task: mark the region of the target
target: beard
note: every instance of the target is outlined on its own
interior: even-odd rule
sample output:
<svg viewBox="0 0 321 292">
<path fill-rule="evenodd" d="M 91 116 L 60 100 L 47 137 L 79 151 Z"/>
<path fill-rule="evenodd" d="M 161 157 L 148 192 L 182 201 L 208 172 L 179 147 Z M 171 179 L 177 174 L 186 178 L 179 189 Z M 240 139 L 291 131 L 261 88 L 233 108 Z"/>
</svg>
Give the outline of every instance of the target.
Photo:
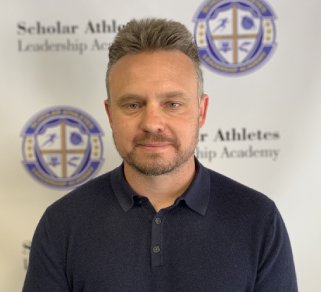
<svg viewBox="0 0 321 292">
<path fill-rule="evenodd" d="M 134 140 L 134 145 L 133 149 L 129 152 L 125 153 L 117 146 L 117 140 L 113 132 L 113 136 L 115 145 L 120 155 L 126 163 L 140 173 L 147 176 L 157 176 L 167 174 L 178 169 L 193 156 L 194 156 L 195 150 L 198 140 L 199 129 L 197 124 L 196 128 L 193 132 L 192 142 L 184 148 L 182 146 L 175 138 L 170 138 L 160 134 L 144 133 L 143 135 L 137 136 Z M 174 157 L 169 157 L 162 153 L 144 153 L 142 158 L 141 155 L 142 155 L 139 151 L 139 145 L 143 145 L 150 142 L 168 142 L 174 149 Z"/>
</svg>

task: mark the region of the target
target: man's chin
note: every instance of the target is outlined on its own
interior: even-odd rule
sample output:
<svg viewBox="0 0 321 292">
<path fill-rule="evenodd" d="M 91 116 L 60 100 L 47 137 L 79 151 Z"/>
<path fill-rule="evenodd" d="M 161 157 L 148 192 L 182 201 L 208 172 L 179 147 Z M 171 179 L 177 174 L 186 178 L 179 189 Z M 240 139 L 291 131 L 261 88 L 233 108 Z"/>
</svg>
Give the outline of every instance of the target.
<svg viewBox="0 0 321 292">
<path fill-rule="evenodd" d="M 165 174 L 170 172 L 174 169 L 175 169 L 176 165 L 170 162 L 166 162 L 162 161 L 161 163 L 159 155 L 154 154 L 152 155 L 148 155 L 149 157 L 148 159 L 140 160 L 136 160 L 126 159 L 127 164 L 129 165 L 137 171 L 142 174 L 149 176 L 157 176 Z M 152 157 L 149 156 L 154 156 Z"/>
<path fill-rule="evenodd" d="M 158 176 L 168 174 L 172 172 L 177 170 L 193 156 L 195 155 L 193 151 L 181 153 L 177 150 L 173 151 L 158 152 L 150 153 L 142 152 L 137 148 L 130 152 L 126 155 L 122 155 L 123 159 L 131 168 L 144 175 L 149 176 Z"/>
<path fill-rule="evenodd" d="M 167 174 L 171 172 L 175 169 L 175 165 L 173 168 L 173 166 L 155 165 L 152 166 L 148 165 L 139 165 L 135 164 L 130 166 L 134 167 L 133 168 L 141 174 L 148 176 L 158 176 Z"/>
<path fill-rule="evenodd" d="M 152 153 L 154 154 L 145 155 L 142 157 L 135 155 L 134 157 L 130 155 L 123 159 L 127 164 L 140 173 L 147 176 L 158 176 L 168 174 L 180 168 L 190 157 L 181 157 L 173 156 L 169 158 L 168 155 L 164 159 L 164 155 L 160 154 Z"/>
</svg>

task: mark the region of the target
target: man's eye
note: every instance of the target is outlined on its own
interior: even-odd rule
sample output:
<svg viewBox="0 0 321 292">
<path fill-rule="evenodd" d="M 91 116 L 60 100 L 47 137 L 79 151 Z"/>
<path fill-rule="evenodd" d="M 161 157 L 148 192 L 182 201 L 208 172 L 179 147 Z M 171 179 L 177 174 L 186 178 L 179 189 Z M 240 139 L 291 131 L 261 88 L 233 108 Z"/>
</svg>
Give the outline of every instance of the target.
<svg viewBox="0 0 321 292">
<path fill-rule="evenodd" d="M 124 106 L 126 109 L 133 110 L 137 109 L 141 106 L 137 103 L 129 103 Z"/>
<path fill-rule="evenodd" d="M 180 107 L 180 104 L 175 102 L 170 102 L 166 105 L 171 109 L 176 109 Z"/>
</svg>

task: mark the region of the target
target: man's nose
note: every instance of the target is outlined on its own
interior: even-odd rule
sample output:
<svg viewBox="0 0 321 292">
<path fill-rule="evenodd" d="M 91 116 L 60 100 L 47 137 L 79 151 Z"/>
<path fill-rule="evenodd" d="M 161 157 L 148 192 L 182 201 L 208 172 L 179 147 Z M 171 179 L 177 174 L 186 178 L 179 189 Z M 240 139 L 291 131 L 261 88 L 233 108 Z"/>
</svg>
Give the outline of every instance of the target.
<svg viewBox="0 0 321 292">
<path fill-rule="evenodd" d="M 161 106 L 157 104 L 148 104 L 150 105 L 146 105 L 141 117 L 141 127 L 143 131 L 153 133 L 159 133 L 163 131 L 164 129 L 164 117 L 162 111 Z"/>
</svg>

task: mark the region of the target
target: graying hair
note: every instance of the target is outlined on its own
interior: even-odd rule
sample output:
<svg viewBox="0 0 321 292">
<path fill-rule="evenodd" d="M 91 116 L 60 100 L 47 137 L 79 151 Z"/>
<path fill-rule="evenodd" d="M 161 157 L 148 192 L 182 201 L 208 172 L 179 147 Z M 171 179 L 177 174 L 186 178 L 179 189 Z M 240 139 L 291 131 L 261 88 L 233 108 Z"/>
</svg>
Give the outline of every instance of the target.
<svg viewBox="0 0 321 292">
<path fill-rule="evenodd" d="M 162 19 L 146 18 L 148 19 L 136 20 L 134 19 L 130 21 L 119 31 L 109 49 L 109 60 L 107 69 L 106 82 L 108 99 L 110 98 L 109 85 L 109 74 L 112 66 L 122 57 L 128 54 L 134 54 L 148 51 L 167 50 L 179 50 L 191 59 L 194 64 L 198 86 L 198 94 L 200 99 L 203 93 L 203 78 L 200 66 L 200 60 L 197 47 L 193 39 L 192 35 L 184 25 L 178 22 L 170 20 Z"/>
</svg>

